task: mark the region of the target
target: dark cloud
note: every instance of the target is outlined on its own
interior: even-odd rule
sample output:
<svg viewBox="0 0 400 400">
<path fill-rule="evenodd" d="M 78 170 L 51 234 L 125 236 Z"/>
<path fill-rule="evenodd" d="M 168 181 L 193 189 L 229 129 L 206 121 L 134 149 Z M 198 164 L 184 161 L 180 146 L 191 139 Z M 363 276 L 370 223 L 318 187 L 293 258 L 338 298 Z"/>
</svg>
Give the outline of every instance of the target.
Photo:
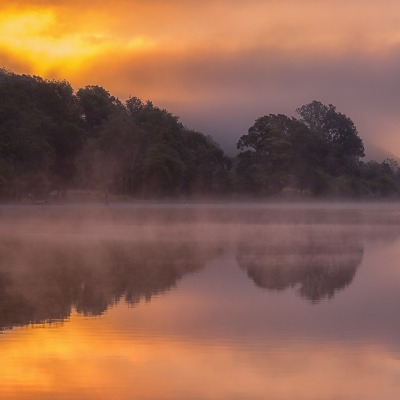
<svg viewBox="0 0 400 400">
<path fill-rule="evenodd" d="M 47 77 L 70 80 L 75 87 L 91 84 L 100 84 L 124 100 L 132 94 L 153 101 L 177 114 L 189 126 L 213 135 L 224 147 L 232 151 L 240 135 L 244 134 L 258 116 L 270 113 L 294 114 L 296 108 L 315 99 L 336 105 L 339 110 L 353 119 L 363 138 L 387 148 L 400 155 L 400 141 L 397 137 L 400 121 L 397 110 L 400 82 L 397 77 L 400 64 L 400 50 L 396 42 L 400 5 L 395 0 L 385 0 L 378 4 L 374 0 L 334 1 L 295 0 L 243 1 L 223 0 L 198 2 L 178 0 L 167 1 L 121 0 L 111 4 L 105 0 L 89 0 L 83 3 L 73 0 L 34 0 L 18 1 L 11 3 L 5 2 L 1 7 L 22 8 L 34 7 L 56 9 L 54 22 L 38 33 L 38 41 L 51 37 L 67 37 L 72 40 L 64 42 L 73 46 L 77 37 L 82 47 L 70 54 L 72 67 L 68 69 L 68 60 L 62 64 L 53 53 L 57 54 L 57 41 L 50 42 L 42 65 L 38 62 L 35 70 L 22 56 L 18 59 L 4 58 L 3 65 L 20 72 L 33 73 L 44 70 Z M 135 38 L 144 38 L 145 46 L 132 47 Z"/>
<path fill-rule="evenodd" d="M 375 57 L 351 53 L 340 57 L 308 57 L 296 54 L 292 56 L 259 49 L 254 49 L 228 53 L 203 50 L 190 54 L 168 52 L 117 57 L 100 62 L 95 69 L 89 68 L 80 78 L 90 83 L 91 78 L 96 77 L 97 82 L 113 89 L 122 99 L 134 94 L 145 99 L 149 98 L 179 115 L 187 125 L 211 134 L 228 149 L 232 150 L 240 135 L 244 134 L 258 116 L 273 113 L 295 114 L 296 108 L 315 99 L 335 105 L 338 110 L 353 119 L 364 139 L 385 146 L 393 142 L 395 133 L 400 124 L 398 109 L 400 98 L 400 81 L 397 76 L 400 65 L 400 48 L 388 54 Z"/>
</svg>

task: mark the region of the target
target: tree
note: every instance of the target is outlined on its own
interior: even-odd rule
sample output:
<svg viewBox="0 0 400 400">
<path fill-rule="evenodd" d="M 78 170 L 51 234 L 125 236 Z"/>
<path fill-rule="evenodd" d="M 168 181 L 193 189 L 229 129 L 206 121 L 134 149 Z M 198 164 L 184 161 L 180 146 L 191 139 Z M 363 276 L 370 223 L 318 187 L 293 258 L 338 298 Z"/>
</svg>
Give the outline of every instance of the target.
<svg viewBox="0 0 400 400">
<path fill-rule="evenodd" d="M 335 107 L 331 104 L 327 106 L 318 101 L 314 101 L 297 109 L 297 113 L 301 116 L 301 120 L 309 129 L 320 137 L 325 145 L 326 158 L 328 171 L 334 175 L 340 175 L 346 173 L 350 173 L 360 158 L 365 156 L 363 143 L 352 120 L 345 115 L 337 112 Z"/>
<path fill-rule="evenodd" d="M 277 115 L 271 114 L 258 118 L 255 122 L 253 126 L 249 128 L 247 135 L 243 135 L 237 143 L 237 147 L 241 152 L 238 157 L 239 161 L 237 169 L 238 173 L 244 178 L 242 182 L 246 182 L 247 189 L 264 194 L 280 191 L 289 182 L 288 159 L 291 145 L 290 140 L 290 131 L 294 120 L 284 115 Z"/>
<path fill-rule="evenodd" d="M 122 109 L 123 107 L 120 101 L 103 88 L 99 86 L 87 86 L 78 90 L 77 97 L 83 112 L 83 117 L 90 129 L 95 130 L 100 127 L 102 123 L 110 114 L 118 109 Z"/>
<path fill-rule="evenodd" d="M 184 186 L 183 187 L 184 192 L 189 195 L 210 195 L 215 194 L 219 195 L 226 192 L 229 188 L 229 182 L 228 173 L 231 166 L 231 162 L 229 158 L 225 156 L 222 150 L 211 138 L 206 136 L 199 132 L 186 129 L 183 132 L 182 142 L 184 146 L 181 146 L 181 156 L 185 166 Z"/>
<path fill-rule="evenodd" d="M 302 122 L 284 115 L 269 114 L 265 116 L 258 118 L 253 126 L 249 128 L 248 134 L 241 137 L 237 145 L 239 150 L 237 170 L 240 182 L 245 185 L 244 189 L 260 193 L 276 193 L 286 186 L 293 186 L 300 190 L 312 190 L 314 175 L 321 163 L 321 143 L 317 136 L 306 127 Z"/>
<path fill-rule="evenodd" d="M 184 127 L 177 116 L 164 109 L 159 108 L 149 101 L 144 103 L 136 97 L 132 97 L 127 100 L 126 105 L 127 112 L 135 125 L 141 132 L 135 154 L 135 174 L 136 190 L 148 197 L 154 197 L 178 195 L 191 196 L 189 195 L 219 194 L 225 190 L 228 179 L 229 161 L 217 144 L 201 133 L 190 130 Z"/>
</svg>

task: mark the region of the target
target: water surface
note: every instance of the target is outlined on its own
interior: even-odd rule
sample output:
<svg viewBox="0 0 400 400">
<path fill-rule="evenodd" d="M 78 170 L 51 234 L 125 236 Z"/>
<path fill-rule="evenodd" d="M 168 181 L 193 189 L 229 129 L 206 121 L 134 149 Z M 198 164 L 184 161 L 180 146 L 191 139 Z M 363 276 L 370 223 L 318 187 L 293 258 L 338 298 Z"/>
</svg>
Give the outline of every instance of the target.
<svg viewBox="0 0 400 400">
<path fill-rule="evenodd" d="M 0 399 L 6 399 L 251 399 L 397 399 L 400 392 L 400 321 L 398 316 L 400 273 L 400 207 L 394 204 L 235 205 L 150 204 L 145 205 L 96 207 L 0 207 L 0 350 L 2 357 L 0 368 Z"/>
</svg>

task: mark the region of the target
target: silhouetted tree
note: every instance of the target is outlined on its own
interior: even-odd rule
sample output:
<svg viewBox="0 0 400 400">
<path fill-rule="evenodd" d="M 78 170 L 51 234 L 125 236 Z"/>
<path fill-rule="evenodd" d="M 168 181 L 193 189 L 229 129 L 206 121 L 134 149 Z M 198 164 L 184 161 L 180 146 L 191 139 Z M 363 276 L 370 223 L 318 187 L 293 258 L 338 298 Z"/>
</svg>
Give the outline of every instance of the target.
<svg viewBox="0 0 400 400">
<path fill-rule="evenodd" d="M 83 118 L 89 128 L 94 132 L 99 128 L 104 120 L 113 112 L 117 109 L 122 107 L 122 103 L 103 88 L 99 86 L 87 86 L 78 90 L 77 95 L 78 100 L 83 112 Z"/>
<path fill-rule="evenodd" d="M 292 186 L 302 190 L 314 190 L 314 178 L 321 165 L 322 144 L 320 139 L 302 123 L 295 119 L 282 115 L 271 114 L 257 119 L 254 125 L 249 128 L 248 134 L 241 137 L 237 145 L 239 150 L 237 172 L 249 190 L 262 193 L 276 193 L 286 186 Z"/>
<path fill-rule="evenodd" d="M 314 101 L 297 109 L 301 120 L 278 114 L 271 114 L 258 118 L 245 135 L 240 138 L 237 145 L 240 152 L 232 161 L 210 137 L 185 127 L 176 116 L 167 110 L 157 107 L 150 101 L 144 102 L 137 97 L 131 97 L 124 104 L 100 86 L 86 86 L 75 93 L 67 81 L 45 80 L 36 76 L 18 75 L 0 68 L 0 200 L 16 200 L 24 197 L 45 198 L 51 190 L 65 193 L 68 188 L 110 190 L 114 193 L 149 198 L 227 195 L 237 191 L 243 194 L 274 195 L 285 193 L 345 196 L 396 196 L 400 191 L 400 173 L 395 160 L 386 160 L 382 163 L 364 163 L 359 160 L 364 156 L 364 147 L 353 122 L 333 106 Z"/>
<path fill-rule="evenodd" d="M 336 111 L 336 107 L 332 105 L 327 106 L 318 101 L 314 101 L 301 107 L 296 110 L 301 117 L 301 121 L 308 126 L 311 131 L 317 134 L 321 138 L 325 145 L 326 156 L 328 172 L 337 176 L 342 174 L 351 172 L 360 158 L 365 156 L 363 143 L 352 120 L 345 115 Z"/>
</svg>

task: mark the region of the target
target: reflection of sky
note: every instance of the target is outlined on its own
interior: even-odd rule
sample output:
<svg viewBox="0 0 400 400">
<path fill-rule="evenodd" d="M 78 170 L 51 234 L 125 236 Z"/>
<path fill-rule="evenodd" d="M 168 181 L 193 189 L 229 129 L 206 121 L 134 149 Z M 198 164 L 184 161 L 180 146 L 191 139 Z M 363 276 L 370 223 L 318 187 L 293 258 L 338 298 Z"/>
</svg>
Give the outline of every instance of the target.
<svg viewBox="0 0 400 400">
<path fill-rule="evenodd" d="M 141 399 L 184 398 L 265 398 L 288 399 L 331 398 L 333 393 L 340 398 L 376 398 L 395 399 L 399 389 L 397 384 L 400 371 L 397 352 L 392 351 L 398 340 L 397 316 L 398 292 L 396 287 L 397 271 L 391 269 L 384 277 L 373 262 L 384 254 L 391 258 L 396 249 L 392 246 L 371 254 L 371 262 L 365 262 L 352 285 L 329 302 L 312 305 L 296 296 L 291 289 L 281 292 L 269 292 L 255 287 L 229 256 L 218 259 L 201 272 L 184 279 L 176 290 L 133 308 L 120 304 L 102 318 L 86 319 L 75 314 L 63 326 L 39 327 L 17 329 L 2 336 L 0 344 L 3 362 L 0 371 L 2 398 L 53 399 L 55 391 L 70 398 L 106 399 L 111 398 L 130 399 L 133 395 Z"/>
<path fill-rule="evenodd" d="M 391 260 L 395 260 L 398 253 L 399 240 L 387 246 L 377 245 L 366 246 L 364 260 L 351 285 L 335 295 L 331 301 L 326 300 L 314 305 L 298 296 L 294 289 L 289 288 L 282 291 L 269 291 L 256 287 L 236 263 L 234 257 L 226 255 L 213 262 L 202 272 L 187 276 L 179 285 L 177 290 L 160 299 L 135 309 L 131 329 L 137 327 L 141 330 L 149 322 L 148 309 L 153 308 L 157 314 L 157 330 L 169 335 L 213 342 L 217 336 L 217 341 L 237 342 L 243 345 L 268 338 L 275 346 L 275 341 L 286 340 L 298 340 L 315 343 L 328 341 L 346 343 L 350 346 L 368 343 L 399 347 L 400 322 L 397 317 L 400 297 L 398 290 L 400 274 Z M 121 330 L 131 320 L 119 319 Z"/>
<path fill-rule="evenodd" d="M 74 312 L 68 320 L 61 324 L 17 328 L 0 335 L 0 350 L 3 361 L 0 366 L 0 399 L 133 399 L 275 399 L 279 400 L 304 399 L 396 399 L 400 390 L 399 335 L 398 307 L 400 296 L 398 289 L 400 272 L 395 260 L 400 259 L 400 238 L 396 235 L 378 240 L 371 233 L 358 239 L 364 250 L 362 262 L 349 286 L 335 293 L 332 299 L 314 304 L 299 296 L 296 287 L 271 291 L 257 287 L 237 263 L 235 246 L 227 246 L 224 253 L 207 262 L 205 268 L 183 276 L 172 290 L 156 295 L 149 301 L 142 300 L 131 308 L 122 301 L 99 318 L 86 318 Z"/>
</svg>

